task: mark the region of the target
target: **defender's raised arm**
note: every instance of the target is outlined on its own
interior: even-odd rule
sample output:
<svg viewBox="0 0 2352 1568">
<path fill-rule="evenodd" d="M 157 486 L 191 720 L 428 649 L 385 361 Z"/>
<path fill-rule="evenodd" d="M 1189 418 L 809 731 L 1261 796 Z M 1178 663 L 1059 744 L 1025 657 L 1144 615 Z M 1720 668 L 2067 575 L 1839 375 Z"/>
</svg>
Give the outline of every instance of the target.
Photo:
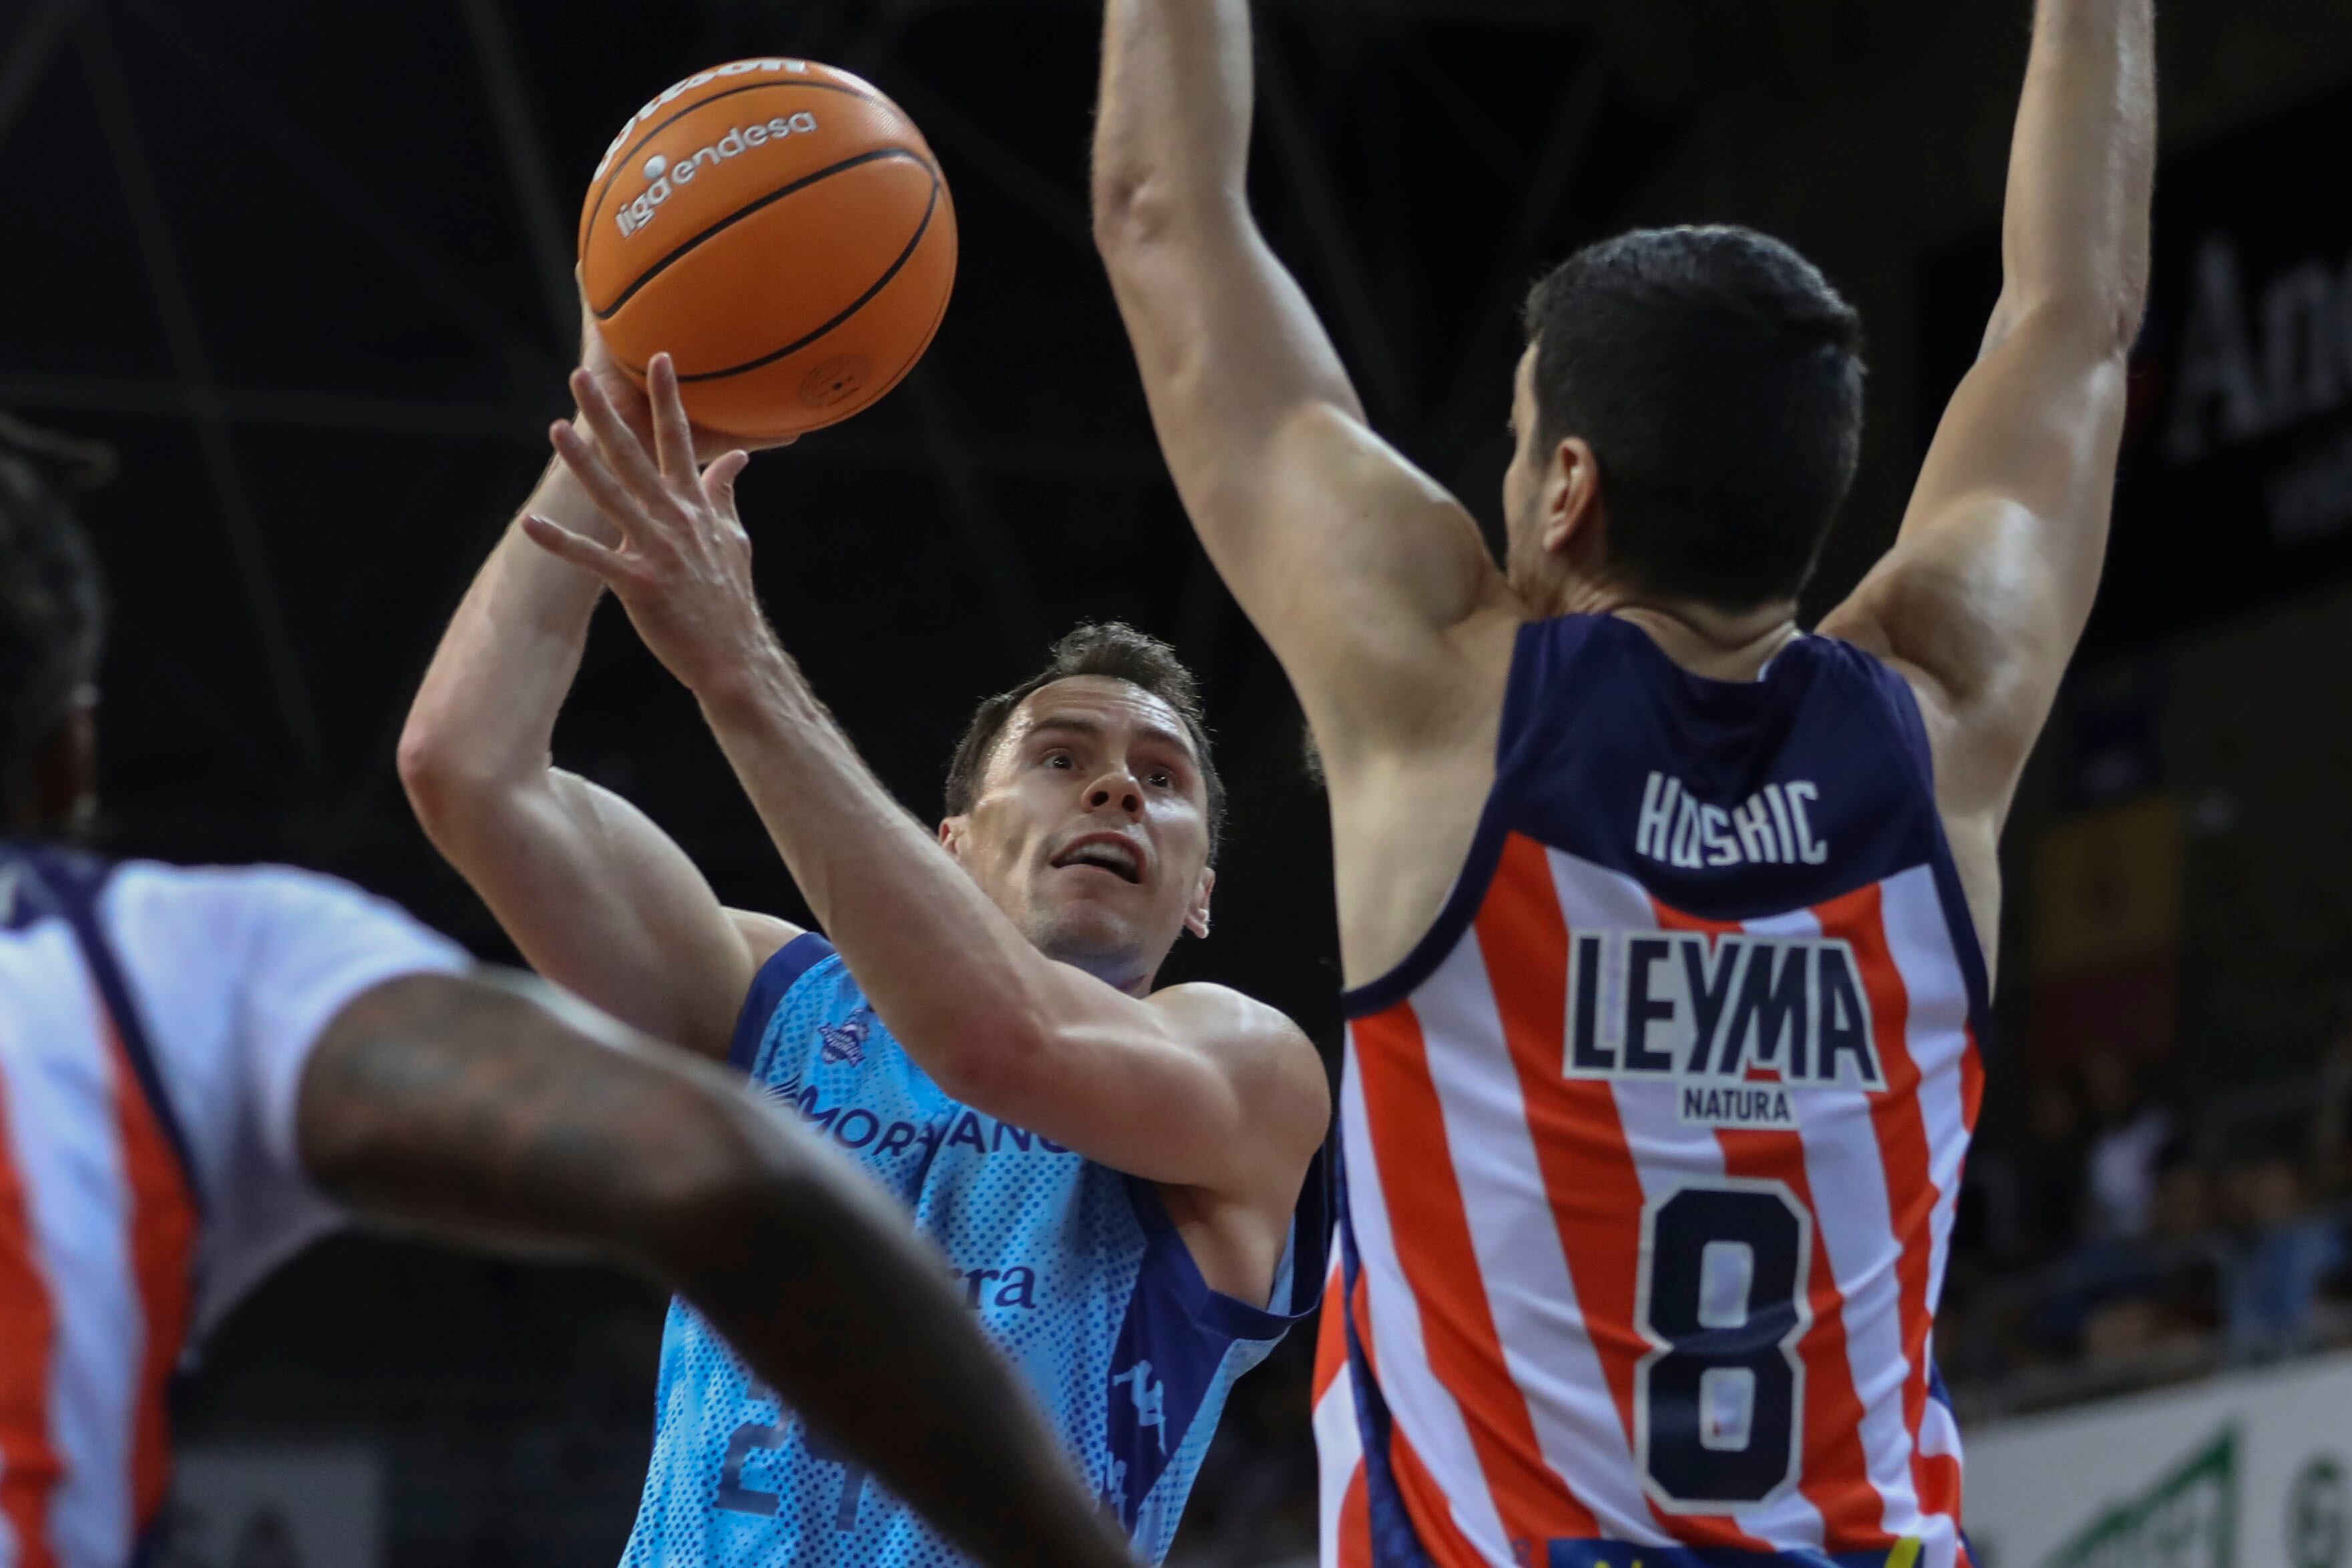
<svg viewBox="0 0 2352 1568">
<path fill-rule="evenodd" d="M 1253 82 L 1246 0 L 1108 0 L 1094 175 L 1096 231 L 1138 358 L 1163 449 L 1195 526 L 1223 578 L 1286 668 L 1328 751 L 1348 749 L 1360 724 L 1384 725 L 1409 710 L 1392 700 L 1432 682 L 1442 634 L 1505 590 L 1468 515 L 1453 499 L 1373 434 L 1334 346 L 1296 281 L 1270 250 L 1249 210 L 1244 181 Z"/>
<path fill-rule="evenodd" d="M 1948 820 L 1985 856 L 2089 616 L 2102 569 L 2126 404 L 2126 363 L 2146 301 L 2156 129 L 2153 0 L 2041 0 L 2012 151 L 2003 237 L 2004 288 L 1979 358 L 1955 395 L 1937 434 L 1894 551 L 1822 628 L 1868 646 L 1912 673 L 1937 742 L 1940 795 Z"/>
</svg>

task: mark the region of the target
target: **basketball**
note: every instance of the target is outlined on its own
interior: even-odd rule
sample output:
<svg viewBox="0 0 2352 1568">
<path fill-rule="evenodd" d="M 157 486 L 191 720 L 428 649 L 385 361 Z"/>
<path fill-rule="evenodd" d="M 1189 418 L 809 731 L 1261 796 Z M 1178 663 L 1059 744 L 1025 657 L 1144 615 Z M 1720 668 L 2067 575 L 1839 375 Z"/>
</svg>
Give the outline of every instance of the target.
<svg viewBox="0 0 2352 1568">
<path fill-rule="evenodd" d="M 913 122 L 887 97 L 857 77 L 808 61 L 764 58 L 723 64 L 675 84 L 632 116 L 596 169 L 583 212 L 579 248 L 585 298 L 608 349 L 640 384 L 654 353 L 674 356 L 687 408 L 696 423 L 724 434 L 763 439 L 793 437 L 842 421 L 883 397 L 921 358 L 943 317 L 957 270 L 958 232 L 951 200 L 935 157 Z"/>
</svg>

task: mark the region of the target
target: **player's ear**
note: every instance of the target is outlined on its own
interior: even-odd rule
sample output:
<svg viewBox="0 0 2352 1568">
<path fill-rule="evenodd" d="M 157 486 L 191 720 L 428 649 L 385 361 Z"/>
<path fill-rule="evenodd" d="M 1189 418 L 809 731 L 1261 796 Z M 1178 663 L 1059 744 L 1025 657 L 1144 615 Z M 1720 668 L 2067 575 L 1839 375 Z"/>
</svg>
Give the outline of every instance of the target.
<svg viewBox="0 0 2352 1568">
<path fill-rule="evenodd" d="M 962 862 L 970 827 L 969 816 L 954 816 L 943 819 L 938 830 L 940 843 L 959 864 Z"/>
<path fill-rule="evenodd" d="M 1601 506 L 1600 466 L 1591 446 L 1580 437 L 1568 437 L 1558 445 L 1547 476 L 1541 514 L 1543 522 L 1542 545 L 1548 553 L 1559 553 L 1580 534 L 1589 532 L 1601 515 Z"/>
<path fill-rule="evenodd" d="M 1188 910 L 1183 928 L 1198 938 L 1207 938 L 1211 928 L 1210 912 L 1212 897 L 1215 882 L 1215 873 L 1213 868 L 1203 868 L 1197 884 L 1194 897 Z"/>
</svg>

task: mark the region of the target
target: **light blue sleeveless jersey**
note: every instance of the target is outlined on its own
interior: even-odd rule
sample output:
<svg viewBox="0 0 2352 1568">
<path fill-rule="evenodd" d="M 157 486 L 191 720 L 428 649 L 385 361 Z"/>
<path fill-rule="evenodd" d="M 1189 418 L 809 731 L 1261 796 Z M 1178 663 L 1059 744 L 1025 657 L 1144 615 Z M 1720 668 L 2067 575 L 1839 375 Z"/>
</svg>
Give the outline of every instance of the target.
<svg viewBox="0 0 2352 1568">
<path fill-rule="evenodd" d="M 759 974 L 738 1027 L 733 1059 L 900 1197 L 921 1232 L 945 1252 L 979 1323 L 1016 1364 L 1082 1471 L 1151 1563 L 1164 1556 L 1231 1387 L 1313 1306 L 1324 1275 L 1320 1173 L 1311 1179 L 1272 1294 L 1278 1311 L 1255 1308 L 1207 1288 L 1152 1185 L 951 1100 L 897 1044 L 828 942 L 811 934 L 785 947 Z M 665 1331 L 653 1459 L 624 1568 L 945 1568 L 966 1562 L 876 1481 L 835 1457 L 740 1363 L 718 1334 L 684 1302 L 673 1301 Z"/>
</svg>

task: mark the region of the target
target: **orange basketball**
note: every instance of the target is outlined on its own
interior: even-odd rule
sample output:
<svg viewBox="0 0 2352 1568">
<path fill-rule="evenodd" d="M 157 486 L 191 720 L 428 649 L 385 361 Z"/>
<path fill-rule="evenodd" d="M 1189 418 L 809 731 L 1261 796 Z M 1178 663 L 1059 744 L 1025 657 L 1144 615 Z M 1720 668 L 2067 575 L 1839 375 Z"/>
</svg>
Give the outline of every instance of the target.
<svg viewBox="0 0 2352 1568">
<path fill-rule="evenodd" d="M 688 413 L 701 426 L 746 437 L 784 437 L 837 423 L 882 397 L 914 366 L 932 340 L 951 293 L 959 237 L 950 197 L 932 152 L 905 113 L 870 84 L 845 72 L 798 59 L 737 60 L 677 83 L 632 117 L 596 170 L 583 213 L 579 247 L 586 300 L 612 353 L 640 382 L 655 353 L 673 354 Z"/>
</svg>

